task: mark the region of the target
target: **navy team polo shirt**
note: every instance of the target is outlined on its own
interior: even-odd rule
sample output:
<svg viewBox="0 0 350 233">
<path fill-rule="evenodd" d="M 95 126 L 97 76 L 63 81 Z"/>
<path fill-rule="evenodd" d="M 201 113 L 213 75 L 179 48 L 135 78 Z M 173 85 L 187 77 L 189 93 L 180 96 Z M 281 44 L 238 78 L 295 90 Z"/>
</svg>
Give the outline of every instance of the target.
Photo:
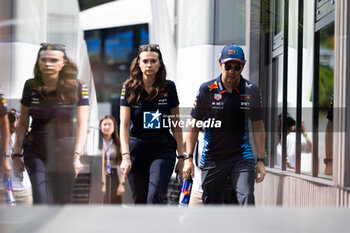
<svg viewBox="0 0 350 233">
<path fill-rule="evenodd" d="M 7 113 L 6 103 L 6 99 L 2 97 L 2 94 L 0 94 L 0 117 L 4 117 Z"/>
<path fill-rule="evenodd" d="M 151 102 L 149 101 L 145 101 L 148 95 L 147 91 L 144 90 L 141 97 L 141 101 L 135 104 L 129 104 L 127 100 L 129 96 L 129 90 L 124 85 L 122 89 L 121 94 L 120 105 L 130 107 L 131 129 L 130 135 L 136 137 L 140 137 L 159 136 L 163 134 L 169 134 L 169 130 L 170 126 L 168 124 L 167 118 L 170 114 L 170 109 L 177 107 L 179 104 L 175 83 L 167 79 L 165 87 L 161 89 L 161 94 L 160 92 L 159 98 Z M 162 126 L 166 125 L 166 127 Z"/>
<path fill-rule="evenodd" d="M 245 159 L 254 159 L 249 139 L 248 120 L 257 121 L 263 119 L 261 96 L 258 86 L 254 83 L 245 79 L 241 76 L 239 87 L 233 89 L 232 93 L 228 92 L 225 88 L 221 80 L 221 75 L 215 79 L 201 85 L 196 98 L 191 114 L 192 117 L 198 120 L 206 120 L 215 118 L 215 121 L 221 120 L 221 128 L 210 127 L 204 128 L 204 145 L 200 163 L 201 168 L 218 166 Z"/>
<path fill-rule="evenodd" d="M 86 85 L 83 81 L 78 80 L 78 99 L 77 103 L 64 102 L 58 100 L 58 95 L 57 91 L 53 91 L 45 95 L 41 90 L 42 86 L 34 79 L 28 79 L 25 83 L 23 90 L 21 102 L 23 105 L 29 108 L 29 114 L 32 118 L 31 128 L 33 132 L 43 131 L 47 131 L 47 125 L 54 120 L 56 121 L 57 130 L 59 130 L 62 137 L 65 136 L 73 136 L 72 131 L 64 128 L 63 125 L 59 126 L 58 122 L 63 123 L 70 127 L 73 127 L 74 118 L 76 117 L 76 107 L 85 105 L 89 106 L 89 100 L 88 89 Z"/>
</svg>

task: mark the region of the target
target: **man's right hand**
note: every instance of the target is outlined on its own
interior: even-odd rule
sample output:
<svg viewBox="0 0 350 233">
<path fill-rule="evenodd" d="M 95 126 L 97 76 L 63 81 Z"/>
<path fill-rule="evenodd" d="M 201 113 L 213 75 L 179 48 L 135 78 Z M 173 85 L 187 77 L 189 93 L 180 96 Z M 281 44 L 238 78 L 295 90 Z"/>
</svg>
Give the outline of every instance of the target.
<svg viewBox="0 0 350 233">
<path fill-rule="evenodd" d="M 194 175 L 194 168 L 193 159 L 191 158 L 189 158 L 185 160 L 185 162 L 183 170 L 183 177 L 188 178 L 190 174 L 192 175 L 190 176 L 194 177 L 195 173 Z"/>
</svg>

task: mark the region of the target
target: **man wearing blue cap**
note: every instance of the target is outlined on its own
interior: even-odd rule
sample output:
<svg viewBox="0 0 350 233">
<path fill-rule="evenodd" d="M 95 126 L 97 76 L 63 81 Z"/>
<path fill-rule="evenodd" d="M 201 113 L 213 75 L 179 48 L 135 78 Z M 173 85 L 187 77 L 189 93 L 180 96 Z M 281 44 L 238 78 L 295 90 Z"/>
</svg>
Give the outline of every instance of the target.
<svg viewBox="0 0 350 233">
<path fill-rule="evenodd" d="M 194 171 L 192 155 L 198 135 L 198 127 L 201 123 L 209 120 L 217 122 L 220 120 L 221 124 L 206 124 L 203 150 L 200 161 L 200 166 L 202 170 L 202 182 L 203 194 L 202 199 L 204 204 L 219 204 L 223 203 L 225 181 L 230 176 L 233 188 L 237 194 L 238 205 L 254 205 L 254 179 L 258 183 L 264 180 L 265 173 L 264 158 L 265 134 L 263 121 L 262 106 L 260 90 L 256 84 L 243 78 L 241 74 L 246 62 L 242 48 L 233 44 L 225 46 L 221 52 L 219 63 L 222 73 L 216 78 L 201 85 L 199 90 L 190 116 L 197 122 L 191 126 L 187 137 L 186 144 L 185 165 L 183 171 L 184 176 L 195 175 Z M 257 150 L 257 165 L 255 162 L 249 138 L 248 123 L 251 119 L 254 139 Z"/>
</svg>

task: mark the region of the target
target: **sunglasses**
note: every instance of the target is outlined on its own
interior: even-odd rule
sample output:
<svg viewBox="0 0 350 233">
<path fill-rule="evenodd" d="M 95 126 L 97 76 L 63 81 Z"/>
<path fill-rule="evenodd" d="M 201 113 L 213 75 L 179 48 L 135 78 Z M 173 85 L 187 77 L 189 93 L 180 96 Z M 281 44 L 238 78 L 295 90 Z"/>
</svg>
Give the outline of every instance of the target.
<svg viewBox="0 0 350 233">
<path fill-rule="evenodd" d="M 40 44 L 41 48 L 45 49 L 49 48 L 53 50 L 59 50 L 61 51 L 66 49 L 66 46 L 62 44 L 58 43 L 42 43 Z"/>
<path fill-rule="evenodd" d="M 37 55 L 38 59 L 40 56 L 40 52 L 46 50 L 55 50 L 60 51 L 64 53 L 64 58 L 66 58 L 66 51 L 65 53 L 66 46 L 62 44 L 58 43 L 42 43 L 40 44 L 41 48 L 39 49 L 38 56 Z"/>
<path fill-rule="evenodd" d="M 225 64 L 225 67 L 224 67 L 226 71 L 228 71 L 232 69 L 232 66 L 229 64 Z M 236 65 L 234 66 L 233 67 L 235 71 L 240 71 L 241 69 L 241 65 Z"/>
<path fill-rule="evenodd" d="M 146 50 L 148 48 L 155 49 L 159 50 L 160 48 L 158 44 L 143 44 L 145 45 L 140 45 L 139 48 L 139 50 Z"/>
</svg>

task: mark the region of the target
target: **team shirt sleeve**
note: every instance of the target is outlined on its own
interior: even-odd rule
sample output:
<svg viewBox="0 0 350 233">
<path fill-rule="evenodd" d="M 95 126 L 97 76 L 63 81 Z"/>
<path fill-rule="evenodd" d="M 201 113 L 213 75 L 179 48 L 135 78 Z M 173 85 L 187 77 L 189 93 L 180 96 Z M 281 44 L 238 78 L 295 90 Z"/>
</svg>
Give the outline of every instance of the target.
<svg viewBox="0 0 350 233">
<path fill-rule="evenodd" d="M 27 80 L 25 83 L 22 94 L 21 103 L 22 104 L 27 107 L 31 107 L 31 101 L 32 93 L 32 89 L 30 87 L 30 80 Z"/>
<path fill-rule="evenodd" d="M 202 85 L 197 93 L 194 103 L 194 107 L 192 109 L 191 113 L 191 117 L 198 120 L 202 120 L 205 118 L 206 114 L 207 106 L 205 98 L 205 90 L 203 85 Z"/>
<path fill-rule="evenodd" d="M 125 84 L 124 84 L 121 91 L 120 104 L 120 106 L 125 106 L 130 107 L 130 105 L 127 100 L 128 96 L 127 88 L 126 88 Z"/>
<path fill-rule="evenodd" d="M 167 83 L 168 89 L 168 99 L 169 103 L 168 101 L 169 108 L 174 108 L 178 106 L 179 104 L 178 96 L 176 88 L 175 83 L 171 81 L 168 81 L 168 85 Z"/>
<path fill-rule="evenodd" d="M 7 113 L 6 103 L 6 99 L 2 97 L 2 94 L 0 94 L 0 117 L 4 117 Z"/>
<path fill-rule="evenodd" d="M 254 84 L 254 89 L 252 95 L 252 102 L 250 118 L 253 121 L 258 121 L 263 119 L 263 115 L 262 98 L 261 93 L 259 88 L 255 85 Z"/>
<path fill-rule="evenodd" d="M 83 81 L 79 81 L 79 97 L 78 106 L 89 105 L 89 94 L 87 86 Z"/>
</svg>

